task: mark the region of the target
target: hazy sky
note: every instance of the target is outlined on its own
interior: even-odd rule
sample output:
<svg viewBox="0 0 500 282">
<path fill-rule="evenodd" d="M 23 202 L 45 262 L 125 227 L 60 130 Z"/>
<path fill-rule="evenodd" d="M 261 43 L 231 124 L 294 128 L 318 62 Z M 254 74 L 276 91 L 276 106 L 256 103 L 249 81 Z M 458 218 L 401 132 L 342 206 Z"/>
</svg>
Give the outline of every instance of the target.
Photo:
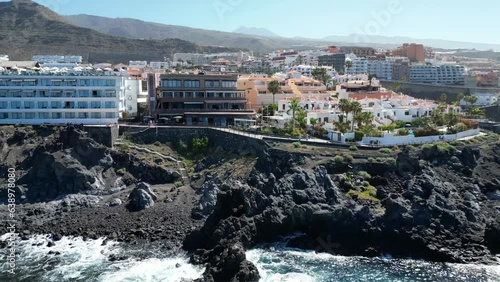
<svg viewBox="0 0 500 282">
<path fill-rule="evenodd" d="M 232 31 L 241 26 L 264 27 L 277 34 L 288 37 L 298 36 L 303 37 L 320 38 L 332 35 L 348 35 L 354 33 L 361 33 L 391 36 L 402 36 L 486 43 L 500 43 L 498 32 L 500 25 L 500 0 L 473 1 L 469 0 L 335 0 L 34 0 L 64 15 L 79 14 L 87 14 L 111 17 L 124 17 L 135 18 L 147 21 L 225 31 Z"/>
</svg>

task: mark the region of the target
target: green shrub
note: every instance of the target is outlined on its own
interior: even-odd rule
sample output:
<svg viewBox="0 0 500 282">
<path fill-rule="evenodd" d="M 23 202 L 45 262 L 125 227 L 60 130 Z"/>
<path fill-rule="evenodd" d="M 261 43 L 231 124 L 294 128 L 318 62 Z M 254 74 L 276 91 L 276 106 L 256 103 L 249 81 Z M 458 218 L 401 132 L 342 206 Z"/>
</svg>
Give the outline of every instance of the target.
<svg viewBox="0 0 500 282">
<path fill-rule="evenodd" d="M 355 131 L 355 141 L 362 141 L 363 137 L 364 137 L 364 133 L 360 131 Z"/>
<path fill-rule="evenodd" d="M 340 163 L 344 162 L 344 157 L 343 157 L 339 155 L 335 156 L 334 159 L 333 157 L 331 161 L 334 163 Z"/>
<path fill-rule="evenodd" d="M 400 128 L 402 129 L 399 129 L 397 133 L 398 133 L 399 136 L 405 136 L 409 135 L 410 132 L 409 129 L 404 128 Z"/>
<path fill-rule="evenodd" d="M 352 163 L 354 160 L 353 156 L 350 154 L 343 154 L 343 157 L 347 162 Z"/>
<path fill-rule="evenodd" d="M 195 154 L 201 154 L 206 152 L 208 148 L 209 141 L 208 137 L 205 137 L 201 138 L 194 138 L 192 141 L 192 149 Z"/>
<path fill-rule="evenodd" d="M 368 180 L 371 179 L 371 176 L 368 172 L 364 171 L 359 171 L 358 175 L 364 179 L 364 180 Z"/>
<path fill-rule="evenodd" d="M 157 141 L 152 144 L 156 146 L 160 146 L 163 144 L 161 142 Z"/>
<path fill-rule="evenodd" d="M 379 152 L 385 154 L 391 154 L 392 152 L 392 150 L 388 148 L 383 148 L 379 149 Z"/>
<path fill-rule="evenodd" d="M 379 157 L 375 159 L 373 158 L 368 158 L 368 163 L 375 164 L 385 164 L 392 168 L 396 167 L 397 161 L 395 158 L 389 157 L 385 158 Z"/>
<path fill-rule="evenodd" d="M 379 130 L 383 131 L 387 131 L 391 132 L 395 130 L 397 126 L 396 124 L 389 124 L 391 125 L 387 125 L 381 126 L 380 125 Z"/>
<path fill-rule="evenodd" d="M 405 147 L 410 151 L 415 151 L 416 149 L 416 147 L 412 145 L 409 145 Z"/>
<path fill-rule="evenodd" d="M 358 147 L 353 145 L 354 146 L 350 146 L 349 149 L 351 151 L 358 151 Z"/>
<path fill-rule="evenodd" d="M 116 171 L 118 175 L 124 175 L 126 172 L 126 168 L 121 168 Z"/>
<path fill-rule="evenodd" d="M 301 147 L 301 143 L 299 142 L 296 142 L 292 143 L 293 147 L 296 148 L 300 148 Z"/>
<path fill-rule="evenodd" d="M 399 120 L 395 122 L 396 126 L 396 128 L 403 128 L 407 125 L 405 124 L 411 124 L 411 122 L 407 122 Z"/>
<path fill-rule="evenodd" d="M 419 129 L 412 131 L 414 132 L 414 136 L 417 137 L 432 136 L 441 135 L 441 132 L 433 128 L 427 128 L 423 129 Z"/>
<path fill-rule="evenodd" d="M 130 146 L 128 142 L 123 142 L 125 143 L 121 143 L 119 146 L 119 149 L 125 152 L 131 151 L 130 150 Z"/>
<path fill-rule="evenodd" d="M 347 138 L 346 137 L 345 142 L 356 142 L 355 138 Z"/>
<path fill-rule="evenodd" d="M 188 152 L 188 146 L 185 142 L 184 143 L 181 139 L 178 143 L 177 149 L 178 147 L 178 153 L 179 151 L 182 155 L 183 154 Z"/>
<path fill-rule="evenodd" d="M 455 141 L 457 140 L 449 142 L 449 144 L 455 147 L 458 146 L 462 146 L 465 144 L 461 141 Z"/>
</svg>

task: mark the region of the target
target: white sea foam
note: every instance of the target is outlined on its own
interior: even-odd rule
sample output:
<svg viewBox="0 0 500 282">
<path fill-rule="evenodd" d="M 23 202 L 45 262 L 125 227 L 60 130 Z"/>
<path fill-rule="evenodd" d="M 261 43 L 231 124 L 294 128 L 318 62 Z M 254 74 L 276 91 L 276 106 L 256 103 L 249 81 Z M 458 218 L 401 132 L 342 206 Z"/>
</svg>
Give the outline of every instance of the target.
<svg viewBox="0 0 500 282">
<path fill-rule="evenodd" d="M 119 270 L 108 271 L 99 277 L 99 281 L 108 282 L 134 282 L 139 281 L 143 282 L 170 281 L 175 282 L 179 281 L 183 278 L 188 279 L 195 279 L 200 278 L 205 269 L 196 267 L 189 264 L 187 259 L 183 258 L 173 258 L 171 259 L 148 259 L 140 262 L 134 261 L 129 261 L 117 266 Z M 176 265 L 180 265 L 180 267 L 176 267 Z"/>
<path fill-rule="evenodd" d="M 104 238 L 84 241 L 82 238 L 64 237 L 53 246 L 49 248 L 50 236 L 33 236 L 29 240 L 16 242 L 16 248 L 18 252 L 16 268 L 17 279 L 25 281 L 94 281 L 105 282 L 123 281 L 146 282 L 151 281 L 179 282 L 181 278 L 196 279 L 202 275 L 204 269 L 189 264 L 187 257 L 166 258 L 153 258 L 141 260 L 131 256 L 128 260 L 119 262 L 110 262 L 108 259 L 110 255 L 119 255 L 124 253 L 124 246 L 116 242 L 105 242 Z M 0 237 L 4 241 L 9 238 L 8 234 Z M 0 269 L 6 269 L 6 265 L 2 264 Z"/>
</svg>

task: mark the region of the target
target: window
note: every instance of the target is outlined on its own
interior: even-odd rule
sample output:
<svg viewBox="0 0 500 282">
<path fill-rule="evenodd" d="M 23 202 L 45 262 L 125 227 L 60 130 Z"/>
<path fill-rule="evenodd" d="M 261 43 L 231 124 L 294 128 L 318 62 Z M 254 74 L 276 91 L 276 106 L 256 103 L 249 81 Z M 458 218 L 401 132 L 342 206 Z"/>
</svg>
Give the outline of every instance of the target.
<svg viewBox="0 0 500 282">
<path fill-rule="evenodd" d="M 101 117 L 101 113 L 99 112 L 95 112 L 91 113 L 91 118 L 94 119 L 100 119 Z"/>
<path fill-rule="evenodd" d="M 216 88 L 220 87 L 220 81 L 212 80 L 209 80 L 205 81 L 205 87 L 208 88 Z"/>
<path fill-rule="evenodd" d="M 236 82 L 234 81 L 222 81 L 222 87 L 225 88 L 235 88 L 236 86 Z"/>
<path fill-rule="evenodd" d="M 110 112 L 106 113 L 106 118 L 116 118 L 116 114 L 114 113 L 108 113 Z"/>
<path fill-rule="evenodd" d="M 115 108 L 115 102 L 105 102 L 105 107 L 106 109 L 110 109 Z"/>
<path fill-rule="evenodd" d="M 13 102 L 11 102 L 11 108 L 14 109 L 20 109 L 21 107 L 21 102 L 17 101 Z"/>
<path fill-rule="evenodd" d="M 55 119 L 61 119 L 62 117 L 62 113 L 52 113 L 52 118 Z"/>
<path fill-rule="evenodd" d="M 54 109 L 61 108 L 62 106 L 61 107 L 61 102 L 51 102 L 51 108 Z"/>
<path fill-rule="evenodd" d="M 8 113 L 0 113 L 0 119 L 8 119 Z"/>
<path fill-rule="evenodd" d="M 78 102 L 78 108 L 82 109 L 87 108 L 88 108 L 88 102 Z"/>
<path fill-rule="evenodd" d="M 22 119 L 22 113 L 12 113 L 12 119 Z"/>
<path fill-rule="evenodd" d="M 8 105 L 8 103 L 6 102 L 0 102 L 0 109 L 7 109 Z"/>
<path fill-rule="evenodd" d="M 65 113 L 65 118 L 68 119 L 74 119 L 76 115 L 74 114 L 76 113 L 72 113 L 72 112 L 70 113 Z"/>
<path fill-rule="evenodd" d="M 27 109 L 33 109 L 34 107 L 34 102 L 24 102 L 24 108 Z"/>
<path fill-rule="evenodd" d="M 39 118 L 42 119 L 49 119 L 50 117 L 49 113 L 47 112 L 43 112 L 39 113 Z"/>
<path fill-rule="evenodd" d="M 181 86 L 181 80 L 164 80 L 162 83 L 163 87 L 174 88 L 180 88 Z"/>
<path fill-rule="evenodd" d="M 93 102 L 95 101 L 91 102 L 91 108 L 96 109 L 100 109 L 101 107 L 101 102 Z"/>
<path fill-rule="evenodd" d="M 78 118 L 83 119 L 87 119 L 88 117 L 88 113 L 78 113 Z"/>
<path fill-rule="evenodd" d="M 198 80 L 185 80 L 184 83 L 184 87 L 189 88 L 199 88 L 200 86 L 200 81 Z"/>
<path fill-rule="evenodd" d="M 406 116 L 409 116 L 410 114 L 409 110 L 408 112 L 407 110 L 405 113 Z"/>
<path fill-rule="evenodd" d="M 28 119 L 35 119 L 35 113 L 25 113 L 25 118 Z"/>
</svg>

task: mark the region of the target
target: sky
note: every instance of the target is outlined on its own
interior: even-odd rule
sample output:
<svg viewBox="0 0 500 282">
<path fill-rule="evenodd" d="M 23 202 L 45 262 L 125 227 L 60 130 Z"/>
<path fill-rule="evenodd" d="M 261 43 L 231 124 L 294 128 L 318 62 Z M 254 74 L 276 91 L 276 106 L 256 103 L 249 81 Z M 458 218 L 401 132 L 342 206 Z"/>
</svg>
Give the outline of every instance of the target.
<svg viewBox="0 0 500 282">
<path fill-rule="evenodd" d="M 265 28 L 281 36 L 292 37 L 322 38 L 332 35 L 349 35 L 354 33 L 371 35 L 394 36 L 405 36 L 420 39 L 440 39 L 484 43 L 500 43 L 500 36 L 497 36 L 500 25 L 500 0 L 473 1 L 469 0 L 348 0 L 179 0 L 34 0 L 39 3 L 46 6 L 63 15 L 86 14 L 110 17 L 119 17 L 134 18 L 146 21 L 231 32 L 241 26 Z"/>
</svg>

